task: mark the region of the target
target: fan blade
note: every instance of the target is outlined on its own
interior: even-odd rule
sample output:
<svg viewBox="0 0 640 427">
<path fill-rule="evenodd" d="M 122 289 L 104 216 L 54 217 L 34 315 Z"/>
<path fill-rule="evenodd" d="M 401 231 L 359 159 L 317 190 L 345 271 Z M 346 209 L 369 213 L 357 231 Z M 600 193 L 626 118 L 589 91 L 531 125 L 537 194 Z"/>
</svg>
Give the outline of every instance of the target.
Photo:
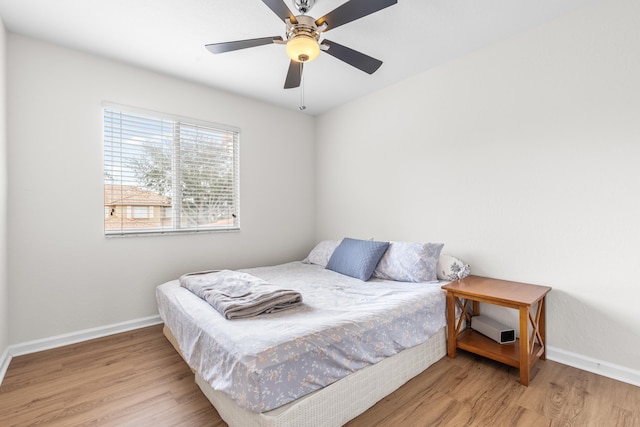
<svg viewBox="0 0 640 427">
<path fill-rule="evenodd" d="M 235 41 L 218 43 L 208 44 L 205 47 L 211 52 L 215 54 L 238 50 L 253 47 L 274 43 L 276 41 L 283 41 L 282 37 L 278 36 L 274 37 L 268 37 Z"/>
<path fill-rule="evenodd" d="M 299 87 L 301 82 L 303 63 L 291 60 L 290 63 L 287 75 L 285 82 L 284 89 L 287 89 Z"/>
<path fill-rule="evenodd" d="M 328 48 L 325 52 L 344 62 L 357 68 L 369 74 L 373 74 L 382 64 L 383 62 L 374 58 L 352 49 L 326 39 L 321 44 L 328 47 Z"/>
<path fill-rule="evenodd" d="M 350 0 L 322 17 L 315 21 L 316 25 L 321 26 L 325 21 L 328 27 L 325 31 L 327 31 L 363 17 L 393 5 L 397 3 L 397 0 Z"/>
<path fill-rule="evenodd" d="M 298 22 L 295 17 L 285 3 L 281 0 L 262 0 L 274 13 L 284 21 L 286 21 L 286 19 L 290 19 L 290 22 L 294 24 Z"/>
</svg>

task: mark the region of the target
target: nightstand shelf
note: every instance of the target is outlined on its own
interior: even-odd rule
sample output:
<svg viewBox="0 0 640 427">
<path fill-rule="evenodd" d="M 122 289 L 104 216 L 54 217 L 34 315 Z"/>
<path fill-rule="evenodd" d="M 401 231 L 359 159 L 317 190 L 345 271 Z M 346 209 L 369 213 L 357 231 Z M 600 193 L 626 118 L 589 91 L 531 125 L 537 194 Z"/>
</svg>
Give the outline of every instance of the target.
<svg viewBox="0 0 640 427">
<path fill-rule="evenodd" d="M 524 385 L 528 385 L 530 380 L 530 370 L 537 360 L 546 358 L 545 298 L 551 287 L 534 285 L 476 276 L 471 276 L 442 286 L 447 292 L 448 356 L 454 359 L 457 347 L 520 369 L 520 382 Z M 513 343 L 501 344 L 471 329 L 462 329 L 464 319 L 469 325 L 473 316 L 480 314 L 480 302 L 492 304 L 519 310 L 520 338 Z M 456 306 L 460 308 L 462 314 L 456 322 Z M 470 301 L 472 305 L 472 313 L 468 310 Z M 530 310 L 536 306 L 534 315 Z"/>
<path fill-rule="evenodd" d="M 468 351 L 517 368 L 520 368 L 520 346 L 519 339 L 512 343 L 500 344 L 485 336 L 471 329 L 467 329 L 459 333 L 457 340 L 457 348 Z M 530 363 L 530 368 L 539 359 L 543 351 L 543 347 L 537 343 L 533 347 L 532 357 Z"/>
</svg>

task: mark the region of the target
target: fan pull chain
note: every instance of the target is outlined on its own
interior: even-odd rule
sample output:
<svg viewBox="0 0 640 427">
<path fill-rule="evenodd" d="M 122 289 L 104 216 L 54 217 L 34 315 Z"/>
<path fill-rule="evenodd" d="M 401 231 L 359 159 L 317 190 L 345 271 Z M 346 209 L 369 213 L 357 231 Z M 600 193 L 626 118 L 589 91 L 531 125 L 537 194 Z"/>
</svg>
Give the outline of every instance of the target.
<svg viewBox="0 0 640 427">
<path fill-rule="evenodd" d="M 306 109 L 305 103 L 304 100 L 304 81 L 303 66 L 303 62 L 299 62 L 300 70 L 301 81 L 300 86 L 300 104 L 299 109 L 302 111 Z"/>
</svg>

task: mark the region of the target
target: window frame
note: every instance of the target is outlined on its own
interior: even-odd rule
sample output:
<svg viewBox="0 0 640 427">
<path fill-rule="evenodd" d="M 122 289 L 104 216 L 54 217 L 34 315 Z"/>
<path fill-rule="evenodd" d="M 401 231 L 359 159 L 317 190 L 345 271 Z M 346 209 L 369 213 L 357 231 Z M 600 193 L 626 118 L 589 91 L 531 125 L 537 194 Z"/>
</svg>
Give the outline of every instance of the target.
<svg viewBox="0 0 640 427">
<path fill-rule="evenodd" d="M 107 162 L 112 159 L 107 152 L 107 146 L 113 147 L 113 142 L 108 143 L 108 131 L 107 118 L 108 114 L 115 115 L 119 114 L 162 122 L 169 122 L 174 131 L 170 142 L 172 155 L 171 162 L 171 178 L 174 183 L 181 182 L 182 171 L 185 165 L 184 159 L 174 157 L 176 150 L 185 141 L 181 138 L 188 138 L 189 130 L 200 129 L 213 133 L 218 132 L 222 135 L 228 133 L 232 136 L 231 144 L 233 148 L 231 156 L 232 172 L 229 180 L 232 204 L 229 217 L 225 219 L 232 222 L 230 224 L 186 226 L 182 216 L 174 217 L 173 212 L 181 212 L 182 198 L 173 197 L 174 193 L 179 185 L 173 185 L 170 193 L 171 197 L 157 193 L 160 197 L 167 197 L 171 199 L 171 205 L 156 209 L 152 206 L 147 206 L 148 212 L 162 212 L 159 218 L 164 219 L 166 211 L 171 213 L 171 226 L 147 227 L 124 227 L 108 229 L 107 224 L 109 217 L 105 215 L 103 222 L 103 229 L 105 237 L 205 233 L 231 232 L 240 231 L 240 128 L 233 126 L 210 122 L 177 115 L 118 104 L 105 101 L 102 105 L 103 157 L 103 190 L 105 201 L 105 212 L 108 207 L 106 201 L 108 180 L 107 175 L 108 170 Z M 118 184 L 123 188 L 125 180 L 122 173 Z M 134 185 L 143 190 L 149 190 L 140 183 Z M 184 133 L 188 135 L 183 137 L 181 127 L 187 128 Z M 125 156 L 120 159 L 120 167 L 124 164 L 122 159 L 129 158 Z M 161 140 L 156 146 L 162 148 Z M 127 205 L 126 210 L 133 209 Z M 115 128 L 109 125 L 110 131 Z M 121 138 L 120 145 L 124 145 Z"/>
</svg>

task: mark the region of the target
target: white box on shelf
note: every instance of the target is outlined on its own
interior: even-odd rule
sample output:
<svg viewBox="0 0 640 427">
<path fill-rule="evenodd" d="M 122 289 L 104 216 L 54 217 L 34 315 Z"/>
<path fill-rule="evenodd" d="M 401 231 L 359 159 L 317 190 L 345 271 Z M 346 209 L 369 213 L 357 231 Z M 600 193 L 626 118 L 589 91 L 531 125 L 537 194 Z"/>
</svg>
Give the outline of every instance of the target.
<svg viewBox="0 0 640 427">
<path fill-rule="evenodd" d="M 515 330 L 489 317 L 481 315 L 473 316 L 471 322 L 471 328 L 501 344 L 515 342 L 516 337 Z"/>
</svg>

